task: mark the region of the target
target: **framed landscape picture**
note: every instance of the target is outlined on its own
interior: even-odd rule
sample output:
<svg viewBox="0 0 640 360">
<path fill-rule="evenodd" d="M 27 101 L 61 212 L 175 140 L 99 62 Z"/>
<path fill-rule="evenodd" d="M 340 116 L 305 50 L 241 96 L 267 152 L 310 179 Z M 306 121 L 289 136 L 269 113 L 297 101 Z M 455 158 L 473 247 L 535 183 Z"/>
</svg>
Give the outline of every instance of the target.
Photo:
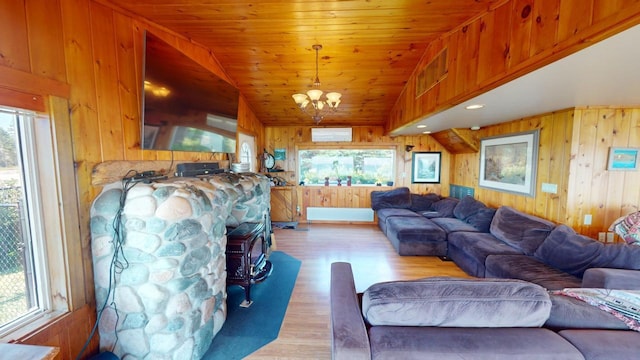
<svg viewBox="0 0 640 360">
<path fill-rule="evenodd" d="M 440 183 L 441 157 L 441 152 L 412 152 L 412 183 Z"/>
<path fill-rule="evenodd" d="M 538 163 L 539 130 L 509 135 L 492 137 L 481 139 L 480 160 L 479 186 L 499 191 L 514 193 L 532 197 L 535 196 L 537 161 Z"/>
<path fill-rule="evenodd" d="M 612 147 L 609 152 L 608 169 L 609 171 L 614 170 L 620 170 L 633 171 L 638 169 L 638 162 L 639 148 L 630 148 Z"/>
</svg>

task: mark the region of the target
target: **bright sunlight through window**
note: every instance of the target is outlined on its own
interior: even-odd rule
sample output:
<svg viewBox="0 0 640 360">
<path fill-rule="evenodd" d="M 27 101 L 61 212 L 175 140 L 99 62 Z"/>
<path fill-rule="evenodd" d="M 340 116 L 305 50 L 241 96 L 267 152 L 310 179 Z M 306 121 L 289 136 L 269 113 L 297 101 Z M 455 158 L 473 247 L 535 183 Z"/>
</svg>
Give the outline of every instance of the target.
<svg viewBox="0 0 640 360">
<path fill-rule="evenodd" d="M 299 158 L 299 167 L 300 181 L 307 185 L 324 185 L 328 181 L 329 185 L 336 185 L 340 182 L 344 187 L 350 178 L 352 186 L 363 185 L 373 186 L 377 184 L 386 184 L 395 178 L 394 166 L 395 150 L 385 149 L 314 149 L 312 150 L 300 150 L 298 154 Z"/>
</svg>

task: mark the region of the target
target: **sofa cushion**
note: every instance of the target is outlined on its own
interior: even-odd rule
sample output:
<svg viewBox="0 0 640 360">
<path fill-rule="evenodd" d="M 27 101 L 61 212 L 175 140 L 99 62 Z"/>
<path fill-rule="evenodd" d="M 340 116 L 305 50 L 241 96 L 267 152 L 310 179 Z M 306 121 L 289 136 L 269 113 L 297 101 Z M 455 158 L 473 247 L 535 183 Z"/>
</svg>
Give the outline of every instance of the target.
<svg viewBox="0 0 640 360">
<path fill-rule="evenodd" d="M 384 191 L 372 191 L 370 197 L 371 195 L 371 208 L 375 211 L 385 208 L 409 208 L 411 205 L 411 194 L 409 188 L 405 187 L 401 187 L 392 190 Z"/>
<path fill-rule="evenodd" d="M 600 288 L 615 289 L 640 290 L 640 271 L 624 269 L 600 268 L 590 268 L 584 272 L 582 280 L 582 287 L 587 288 Z"/>
<path fill-rule="evenodd" d="M 520 250 L 516 249 L 497 239 L 492 235 L 488 233 L 454 232 L 456 233 L 450 233 L 447 239 L 450 244 L 454 244 L 457 248 L 465 249 L 468 254 L 474 258 L 480 259 L 483 264 L 487 256 L 494 254 L 523 254 Z"/>
<path fill-rule="evenodd" d="M 411 194 L 411 204 L 409 208 L 411 210 L 417 212 L 427 211 L 431 210 L 433 204 L 441 199 L 439 195 L 434 193 L 423 194 Z"/>
<path fill-rule="evenodd" d="M 437 212 L 437 215 L 432 215 L 427 217 L 454 217 L 453 211 L 457 204 L 458 204 L 459 200 L 455 198 L 444 198 L 434 203 L 431 210 Z"/>
<path fill-rule="evenodd" d="M 387 222 L 389 218 L 396 217 L 419 217 L 422 216 L 408 209 L 384 208 L 385 209 L 380 209 L 376 211 L 378 219 L 378 224 L 383 233 L 387 234 Z"/>
<path fill-rule="evenodd" d="M 504 242 L 523 251 L 526 255 L 532 255 L 553 229 L 556 225 L 550 221 L 531 215 L 524 213 L 507 206 L 501 206 L 496 212 L 490 226 L 490 231 L 495 237 Z"/>
<path fill-rule="evenodd" d="M 528 255 L 488 255 L 485 261 L 485 277 L 512 278 L 532 282 L 552 290 L 562 289 L 568 287 L 579 287 L 582 281 L 575 276 L 549 266 Z"/>
<path fill-rule="evenodd" d="M 450 233 L 458 231 L 478 232 L 478 229 L 467 223 L 459 219 L 455 218 L 433 218 L 429 219 L 442 228 L 446 233 Z"/>
<path fill-rule="evenodd" d="M 580 352 L 567 341 L 557 334 L 547 329 L 535 328 L 460 328 L 374 326 L 369 331 L 369 335 L 371 347 L 371 359 L 380 360 L 386 359 L 419 360 L 460 360 L 464 359 L 519 360 L 536 360 L 540 359 L 551 360 L 585 360 Z"/>
<path fill-rule="evenodd" d="M 547 319 L 551 309 L 551 303 L 547 291 L 538 285 L 517 280 L 495 279 L 472 279 L 439 277 L 410 281 L 397 281 L 374 284 L 363 293 L 362 310 L 366 320 L 370 325 L 407 326 L 474 327 L 540 327 Z"/>
<path fill-rule="evenodd" d="M 490 230 L 490 226 L 494 216 L 496 212 L 496 209 L 486 207 L 481 209 L 480 209 L 475 213 L 469 216 L 464 221 L 471 225 L 479 231 L 488 233 Z"/>
<path fill-rule="evenodd" d="M 581 352 L 586 360 L 607 360 L 611 359 L 622 360 L 636 360 L 640 351 L 640 333 L 633 331 L 605 330 L 584 330 L 572 329 L 570 330 L 562 330 L 558 334 L 567 340 Z"/>
<path fill-rule="evenodd" d="M 583 301 L 567 296 L 556 294 L 550 294 L 550 298 L 552 302 L 552 306 L 550 315 L 543 327 L 554 329 L 555 331 L 572 328 L 583 329 L 605 329 L 628 330 L 627 326 L 624 322 L 613 315 Z"/>
<path fill-rule="evenodd" d="M 400 255 L 417 255 L 440 256 L 446 255 L 447 243 L 447 235 L 444 230 L 430 220 L 421 216 L 415 217 L 394 217 L 388 218 L 386 225 L 387 233 L 387 237 L 398 253 Z"/>
<path fill-rule="evenodd" d="M 533 255 L 538 259 L 549 265 L 579 277 L 589 268 L 599 267 L 640 270 L 640 247 L 626 244 L 604 244 L 586 236 L 578 234 L 571 228 L 565 225 L 558 225 L 549 235 Z"/>
<path fill-rule="evenodd" d="M 465 196 L 459 201 L 453 210 L 453 215 L 457 218 L 464 221 L 468 217 L 472 215 L 481 209 L 486 207 L 485 204 L 475 199 L 471 196 Z"/>
</svg>

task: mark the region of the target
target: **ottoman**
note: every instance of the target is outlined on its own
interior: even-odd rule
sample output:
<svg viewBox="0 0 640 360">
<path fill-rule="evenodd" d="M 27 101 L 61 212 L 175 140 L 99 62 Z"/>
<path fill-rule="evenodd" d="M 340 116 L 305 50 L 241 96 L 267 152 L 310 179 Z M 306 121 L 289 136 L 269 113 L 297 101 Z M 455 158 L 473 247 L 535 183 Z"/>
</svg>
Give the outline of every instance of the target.
<svg viewBox="0 0 640 360">
<path fill-rule="evenodd" d="M 430 220 L 421 216 L 416 217 L 392 217 L 387 219 L 386 226 L 386 235 L 399 255 L 415 255 L 438 256 L 446 256 L 447 252 L 447 235 L 443 229 Z"/>
</svg>

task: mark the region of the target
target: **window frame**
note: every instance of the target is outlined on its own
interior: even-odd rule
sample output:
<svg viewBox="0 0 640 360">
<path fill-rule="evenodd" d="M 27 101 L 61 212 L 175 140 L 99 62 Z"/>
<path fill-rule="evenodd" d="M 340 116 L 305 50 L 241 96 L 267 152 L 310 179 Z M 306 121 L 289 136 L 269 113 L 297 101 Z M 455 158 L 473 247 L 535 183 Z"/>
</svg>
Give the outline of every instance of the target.
<svg viewBox="0 0 640 360">
<path fill-rule="evenodd" d="M 40 257 L 39 271 L 43 272 L 38 287 L 46 286 L 43 292 L 42 288 L 35 290 L 44 297 L 41 300 L 41 310 L 4 328 L 0 334 L 0 341 L 7 342 L 18 341 L 29 334 L 42 328 L 66 313 L 87 303 L 87 299 L 80 233 L 79 211 L 70 122 L 68 100 L 54 96 L 46 97 L 47 113 L 25 108 L 26 112 L 35 112 L 32 137 L 28 141 L 33 150 L 33 157 L 37 159 L 35 173 L 31 177 L 27 186 L 35 186 L 35 190 L 39 195 L 40 220 L 41 226 L 36 227 L 33 240 L 41 245 L 41 251 L 36 256 Z M 17 108 L 9 104 L 3 103 L 1 98 L 2 107 Z M 73 273 L 69 269 L 83 269 Z M 29 219 L 37 225 L 38 219 Z"/>
<path fill-rule="evenodd" d="M 402 144 L 396 143 L 380 142 L 382 143 L 358 142 L 352 142 L 347 144 L 333 143 L 322 144 L 314 143 L 300 143 L 295 145 L 296 165 L 296 171 L 297 183 L 300 183 L 302 175 L 300 171 L 299 154 L 300 150 L 357 150 L 361 149 L 380 150 L 394 150 L 394 155 L 392 175 L 392 180 L 394 184 L 398 184 L 398 177 L 400 169 L 402 169 Z M 353 185 L 351 186 L 366 187 L 376 187 L 375 184 L 367 184 L 363 185 Z M 322 186 L 313 184 L 308 186 Z"/>
</svg>

